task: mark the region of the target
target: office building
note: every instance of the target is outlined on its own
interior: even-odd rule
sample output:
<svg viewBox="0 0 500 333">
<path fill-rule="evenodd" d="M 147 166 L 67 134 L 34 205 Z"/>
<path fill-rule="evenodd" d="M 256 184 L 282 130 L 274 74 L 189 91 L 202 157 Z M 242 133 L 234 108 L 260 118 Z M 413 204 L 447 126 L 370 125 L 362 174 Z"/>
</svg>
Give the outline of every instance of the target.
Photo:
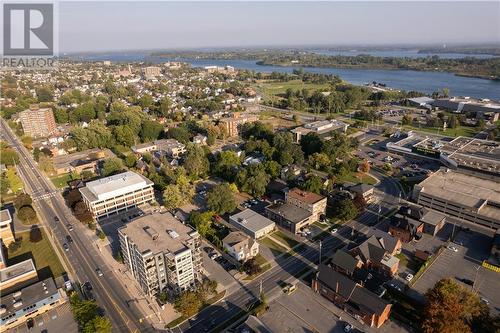
<svg viewBox="0 0 500 333">
<path fill-rule="evenodd" d="M 495 181 L 445 169 L 441 169 L 436 172 L 420 183 L 414 186 L 413 197 L 416 202 L 421 205 L 435 210 L 451 216 L 494 229 L 500 228 L 500 188 L 497 181 Z"/>
<path fill-rule="evenodd" d="M 154 197 L 153 182 L 141 175 L 130 171 L 129 171 L 89 182 L 83 187 L 79 189 L 82 195 L 83 202 L 85 203 L 89 210 L 96 219 L 109 216 L 149 202 L 154 201 Z"/>
<path fill-rule="evenodd" d="M 56 130 L 56 125 L 52 109 L 48 108 L 39 108 L 36 106 L 31 106 L 30 109 L 25 110 L 19 113 L 19 117 L 25 135 L 30 136 L 34 138 L 43 137 L 47 137 L 53 134 Z"/>
<path fill-rule="evenodd" d="M 267 218 L 250 209 L 246 209 L 236 214 L 229 217 L 229 221 L 230 223 L 254 239 L 260 238 L 272 232 L 275 228 L 275 223 Z"/>
<path fill-rule="evenodd" d="M 3 296 L 9 293 L 20 289 L 33 283 L 38 281 L 38 277 L 36 269 L 34 263 L 32 259 L 28 259 L 26 260 L 0 269 L 0 292 Z"/>
<path fill-rule="evenodd" d="M 274 221 L 281 227 L 295 234 L 302 232 L 306 227 L 313 223 L 312 214 L 305 209 L 296 206 L 289 203 L 277 202 L 279 203 L 272 204 L 266 207 L 266 213 L 269 218 Z"/>
<path fill-rule="evenodd" d="M 320 215 L 325 214 L 327 202 L 327 197 L 312 192 L 301 190 L 297 188 L 293 188 L 285 195 L 286 202 L 306 210 L 311 213 L 311 223 L 312 223 L 320 219 Z"/>
<path fill-rule="evenodd" d="M 8 247 L 13 241 L 14 243 L 15 237 L 12 228 L 12 218 L 10 213 L 8 209 L 5 209 L 0 211 L 0 238 L 5 246 Z"/>
<path fill-rule="evenodd" d="M 120 247 L 126 264 L 143 291 L 150 296 L 166 291 L 171 295 L 175 295 L 183 291 L 193 288 L 201 278 L 202 261 L 201 250 L 201 238 L 198 232 L 176 220 L 170 213 L 154 213 L 131 221 L 118 230 Z"/>
</svg>

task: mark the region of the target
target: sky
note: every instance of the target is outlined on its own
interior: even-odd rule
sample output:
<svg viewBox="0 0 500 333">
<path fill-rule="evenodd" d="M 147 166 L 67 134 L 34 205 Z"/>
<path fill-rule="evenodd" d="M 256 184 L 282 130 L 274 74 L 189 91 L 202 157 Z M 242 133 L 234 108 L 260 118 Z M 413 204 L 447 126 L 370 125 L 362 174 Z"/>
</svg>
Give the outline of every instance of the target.
<svg viewBox="0 0 500 333">
<path fill-rule="evenodd" d="M 492 42 L 500 43 L 500 1 L 480 2 L 423 1 L 419 2 L 399 1 L 379 2 L 375 1 L 333 2 L 271 2 L 267 1 L 251 2 L 160 2 L 131 1 L 127 2 L 59 2 L 59 52 L 86 52 L 124 50 L 206 48 L 229 47 L 254 47 L 372 45 L 409 44 L 466 44 Z"/>
</svg>

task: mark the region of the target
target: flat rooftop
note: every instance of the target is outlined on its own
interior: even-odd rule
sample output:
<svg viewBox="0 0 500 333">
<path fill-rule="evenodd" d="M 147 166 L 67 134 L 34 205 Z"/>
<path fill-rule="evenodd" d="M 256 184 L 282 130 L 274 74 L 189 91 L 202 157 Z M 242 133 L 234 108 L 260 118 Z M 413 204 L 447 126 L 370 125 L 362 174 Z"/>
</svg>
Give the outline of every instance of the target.
<svg viewBox="0 0 500 333">
<path fill-rule="evenodd" d="M 119 233 L 128 237 L 137 247 L 141 253 L 148 251 L 155 253 L 161 252 L 174 254 L 185 250 L 189 247 L 186 245 L 187 241 L 198 235 L 197 231 L 183 224 L 173 217 L 169 212 L 164 213 L 155 213 L 137 218 L 129 222 L 123 227 L 119 229 Z"/>
<path fill-rule="evenodd" d="M 311 204 L 314 204 L 324 199 L 325 199 L 325 197 L 321 195 L 312 192 L 301 190 L 297 188 L 293 188 L 288 192 L 287 196 L 294 199 Z"/>
<path fill-rule="evenodd" d="M 4 268 L 0 270 L 0 283 L 6 283 L 10 280 L 15 279 L 21 276 L 26 274 L 30 274 L 34 272 L 36 273 L 36 268 L 32 259 L 28 259 L 21 262 Z"/>
<path fill-rule="evenodd" d="M 246 209 L 234 215 L 230 216 L 230 219 L 237 223 L 241 225 L 245 228 L 253 232 L 257 232 L 262 229 L 275 224 L 274 222 L 269 219 L 250 209 Z"/>
<path fill-rule="evenodd" d="M 47 298 L 51 298 L 50 302 L 46 303 L 51 303 L 59 299 L 58 291 L 54 281 L 52 278 L 48 278 L 43 281 L 37 282 L 20 290 L 20 291 L 11 293 L 1 298 L 1 306 L 6 310 L 1 314 L 1 318 L 5 318 L 24 308 L 31 306 Z"/>
<path fill-rule="evenodd" d="M 148 186 L 152 186 L 153 182 L 141 175 L 130 171 L 122 173 L 96 180 L 87 183 L 85 187 L 79 189 L 83 196 L 92 202 L 109 199 L 121 195 L 142 189 Z"/>
<path fill-rule="evenodd" d="M 442 147 L 441 151 L 454 161 L 460 166 L 483 170 L 495 173 L 500 173 L 500 143 L 493 141 L 462 137 L 458 137 L 453 140 Z"/>
<path fill-rule="evenodd" d="M 285 219 L 293 223 L 298 223 L 311 216 L 310 212 L 304 209 L 288 203 L 277 203 L 266 207 L 266 209 L 272 212 L 281 216 Z"/>
<path fill-rule="evenodd" d="M 438 197 L 444 200 L 461 204 L 475 210 L 479 209 L 484 204 L 485 200 L 494 201 L 498 202 L 500 197 L 500 187 L 496 181 L 489 180 L 472 176 L 458 172 L 448 171 L 441 169 L 431 175 L 418 185 L 423 188 L 421 192 Z M 499 216 L 500 218 L 500 209 L 496 209 Z"/>
<path fill-rule="evenodd" d="M 9 223 L 13 222 L 12 221 L 12 218 L 8 209 L 5 209 L 0 211 L 0 224 Z"/>
<path fill-rule="evenodd" d="M 90 149 L 80 152 L 72 153 L 72 154 L 56 156 L 52 158 L 53 165 L 57 169 L 65 168 L 69 167 L 72 162 L 82 160 L 87 160 L 92 161 L 90 160 L 104 159 L 111 158 L 116 156 L 110 149 L 104 149 L 94 148 Z"/>
</svg>

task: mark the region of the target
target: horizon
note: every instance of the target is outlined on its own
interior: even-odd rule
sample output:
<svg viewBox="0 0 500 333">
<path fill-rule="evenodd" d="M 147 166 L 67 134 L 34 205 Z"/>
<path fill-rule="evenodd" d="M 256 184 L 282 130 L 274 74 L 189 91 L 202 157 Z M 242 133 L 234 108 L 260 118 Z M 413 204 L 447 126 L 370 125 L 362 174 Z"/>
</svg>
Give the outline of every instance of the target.
<svg viewBox="0 0 500 333">
<path fill-rule="evenodd" d="M 142 51 L 146 50 L 163 51 L 181 51 L 202 49 L 311 48 L 408 46 L 413 47 L 422 46 L 500 44 L 500 27 L 497 20 L 500 15 L 500 2 L 380 2 L 376 1 L 356 2 L 117 2 L 60 2 L 59 7 L 59 49 L 61 54 Z M 88 17 L 92 17 L 92 25 L 88 24 Z M 118 16 L 116 6 L 120 7 Z"/>
</svg>

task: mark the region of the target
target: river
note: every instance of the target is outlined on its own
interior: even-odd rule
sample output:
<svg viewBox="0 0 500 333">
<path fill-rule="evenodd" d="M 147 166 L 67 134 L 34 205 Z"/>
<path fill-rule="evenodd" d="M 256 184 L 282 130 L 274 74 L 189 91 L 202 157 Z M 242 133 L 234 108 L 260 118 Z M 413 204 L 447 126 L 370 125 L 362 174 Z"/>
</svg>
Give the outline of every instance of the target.
<svg viewBox="0 0 500 333">
<path fill-rule="evenodd" d="M 453 96 L 468 96 L 478 98 L 487 98 L 493 100 L 500 101 L 500 81 L 496 81 L 476 78 L 457 76 L 451 73 L 439 72 L 431 72 L 404 70 L 358 69 L 326 68 L 307 67 L 303 69 L 310 72 L 337 75 L 346 81 L 356 85 L 363 85 L 374 81 L 385 84 L 389 87 L 409 91 L 413 90 L 429 94 L 447 87 Z M 211 65 L 223 66 L 228 65 L 240 69 L 264 72 L 285 72 L 290 73 L 299 67 L 263 66 L 257 65 L 255 61 L 247 60 L 219 60 L 197 59 L 174 59 L 172 60 L 186 62 L 195 67 L 201 67 Z M 92 54 L 72 58 L 81 60 L 96 61 L 108 60 L 118 62 L 139 62 L 162 63 L 168 61 L 168 59 L 152 57 L 145 53 L 132 53 L 112 53 Z"/>
</svg>

